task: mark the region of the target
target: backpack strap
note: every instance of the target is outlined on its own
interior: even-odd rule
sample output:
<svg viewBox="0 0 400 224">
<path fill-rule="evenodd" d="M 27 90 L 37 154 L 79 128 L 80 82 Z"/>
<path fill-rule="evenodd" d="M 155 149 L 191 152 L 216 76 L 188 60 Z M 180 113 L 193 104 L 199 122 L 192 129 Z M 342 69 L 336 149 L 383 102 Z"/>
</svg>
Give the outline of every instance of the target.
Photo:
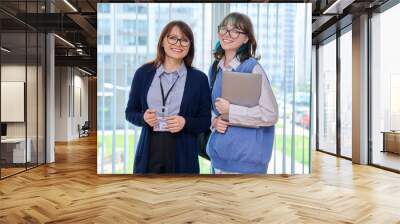
<svg viewBox="0 0 400 224">
<path fill-rule="evenodd" d="M 213 91 L 215 80 L 216 82 L 216 77 L 218 72 L 218 68 L 219 60 L 215 60 L 212 65 L 211 71 L 210 82 L 210 86 L 211 92 Z"/>
</svg>

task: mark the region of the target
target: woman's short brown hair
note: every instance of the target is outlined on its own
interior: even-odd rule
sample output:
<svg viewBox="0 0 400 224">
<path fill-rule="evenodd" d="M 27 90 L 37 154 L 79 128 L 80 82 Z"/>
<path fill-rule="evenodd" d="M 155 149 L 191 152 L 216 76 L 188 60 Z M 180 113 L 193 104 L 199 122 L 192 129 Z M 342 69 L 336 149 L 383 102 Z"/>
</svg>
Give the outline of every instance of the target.
<svg viewBox="0 0 400 224">
<path fill-rule="evenodd" d="M 194 45 L 194 37 L 193 33 L 191 29 L 185 22 L 181 21 L 171 21 L 164 27 L 160 35 L 159 40 L 157 46 L 157 53 L 156 58 L 152 63 L 157 67 L 158 67 L 165 62 L 165 51 L 163 47 L 163 41 L 164 39 L 170 32 L 175 26 L 179 28 L 185 37 L 188 38 L 189 42 L 190 42 L 189 49 L 188 53 L 183 59 L 185 66 L 189 68 L 192 67 L 192 63 L 193 61 L 195 48 Z"/>
<path fill-rule="evenodd" d="M 247 43 L 242 45 L 238 50 L 236 55 L 239 57 L 240 62 L 242 62 L 250 57 L 255 57 L 256 47 L 257 49 L 257 43 L 255 37 L 252 23 L 250 19 L 247 15 L 238 12 L 234 12 L 227 15 L 222 21 L 219 25 L 219 27 L 224 26 L 231 25 L 236 28 L 241 30 L 247 35 L 249 39 Z M 214 52 L 214 57 L 216 60 L 220 60 L 224 57 L 225 53 L 220 44 L 220 42 L 218 42 Z"/>
</svg>

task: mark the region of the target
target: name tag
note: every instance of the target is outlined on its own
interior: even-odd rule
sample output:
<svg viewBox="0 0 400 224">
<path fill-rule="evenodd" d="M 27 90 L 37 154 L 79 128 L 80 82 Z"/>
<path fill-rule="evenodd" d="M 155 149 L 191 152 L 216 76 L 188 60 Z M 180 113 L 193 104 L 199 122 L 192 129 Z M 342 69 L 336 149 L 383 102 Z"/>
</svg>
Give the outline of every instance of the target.
<svg viewBox="0 0 400 224">
<path fill-rule="evenodd" d="M 158 117 L 158 124 L 154 126 L 153 130 L 159 132 L 163 132 L 170 131 L 167 128 L 167 122 L 165 117 Z"/>
</svg>

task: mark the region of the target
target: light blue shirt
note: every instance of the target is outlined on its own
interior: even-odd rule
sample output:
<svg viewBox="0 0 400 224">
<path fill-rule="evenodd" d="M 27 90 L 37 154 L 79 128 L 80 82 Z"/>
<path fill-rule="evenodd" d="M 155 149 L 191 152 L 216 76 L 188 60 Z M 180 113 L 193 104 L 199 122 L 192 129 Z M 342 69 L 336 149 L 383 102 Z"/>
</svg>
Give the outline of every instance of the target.
<svg viewBox="0 0 400 224">
<path fill-rule="evenodd" d="M 187 73 L 187 68 L 183 62 L 180 67 L 176 71 L 169 73 L 166 72 L 162 64 L 157 68 L 156 72 L 149 89 L 147 97 L 147 102 L 150 109 L 155 109 L 157 113 L 157 116 L 167 116 L 178 115 L 180 108 L 183 96 Z M 166 110 L 164 114 L 162 112 L 162 104 L 163 102 L 161 93 L 160 82 L 161 81 L 163 88 L 165 97 L 173 84 L 177 80 L 176 84 L 171 91 L 166 101 Z"/>
</svg>

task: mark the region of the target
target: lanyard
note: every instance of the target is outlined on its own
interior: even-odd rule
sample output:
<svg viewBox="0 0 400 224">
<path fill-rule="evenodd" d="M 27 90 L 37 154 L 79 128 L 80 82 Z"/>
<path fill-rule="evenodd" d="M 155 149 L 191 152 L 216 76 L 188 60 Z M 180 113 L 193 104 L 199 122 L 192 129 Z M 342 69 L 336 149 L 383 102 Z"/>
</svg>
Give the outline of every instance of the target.
<svg viewBox="0 0 400 224">
<path fill-rule="evenodd" d="M 166 96 L 164 95 L 164 91 L 163 86 L 161 80 L 161 75 L 160 77 L 160 86 L 162 98 L 162 103 L 163 105 L 162 110 L 163 114 L 165 111 L 165 107 L 167 99 L 169 96 L 173 88 L 177 82 L 179 78 L 179 75 L 176 79 L 171 87 L 168 91 Z"/>
</svg>

